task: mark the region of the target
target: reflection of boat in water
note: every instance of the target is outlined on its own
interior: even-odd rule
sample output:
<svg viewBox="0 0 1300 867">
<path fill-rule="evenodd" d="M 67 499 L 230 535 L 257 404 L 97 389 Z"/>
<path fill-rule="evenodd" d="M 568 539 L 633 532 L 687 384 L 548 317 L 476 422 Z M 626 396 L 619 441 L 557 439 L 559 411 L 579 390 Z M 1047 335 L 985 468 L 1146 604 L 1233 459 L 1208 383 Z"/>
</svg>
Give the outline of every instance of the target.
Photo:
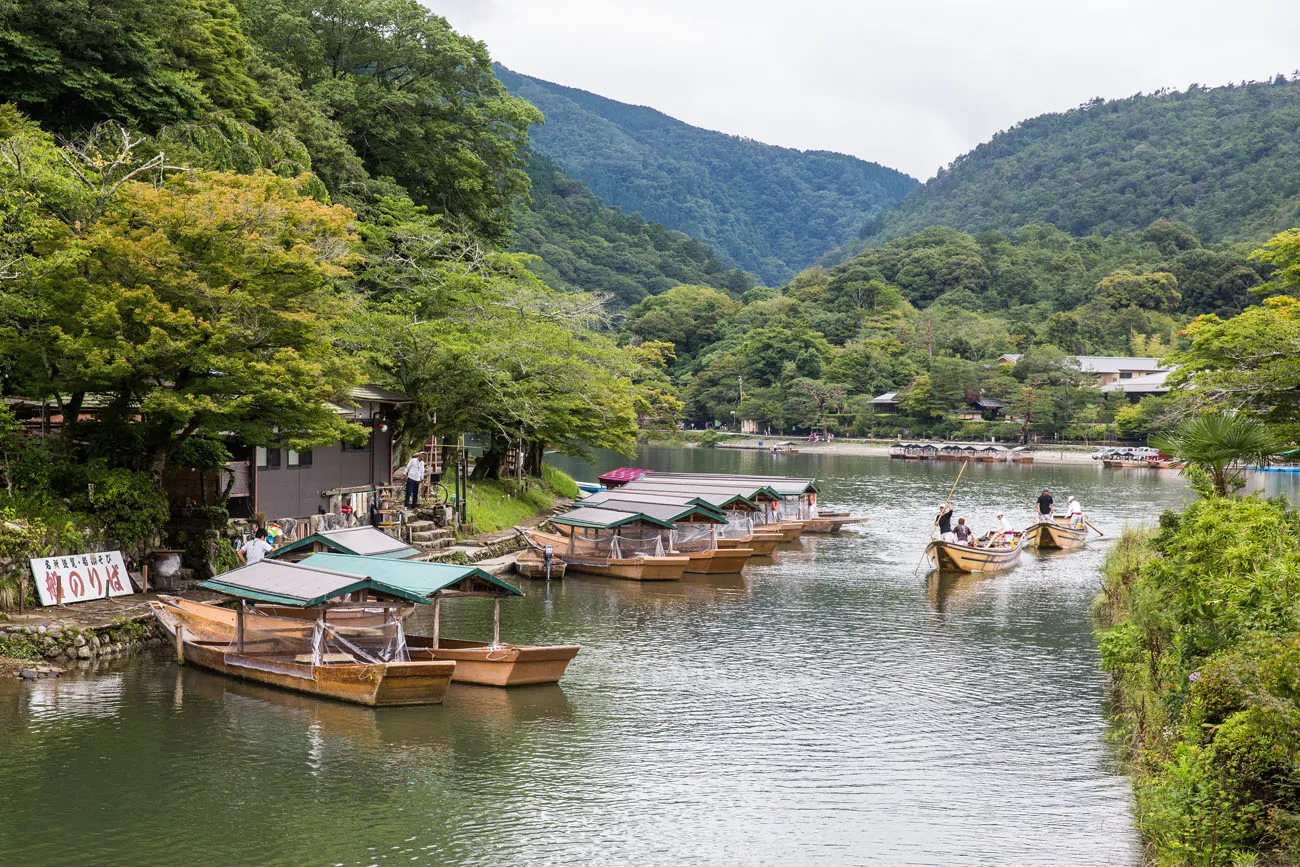
<svg viewBox="0 0 1300 867">
<path fill-rule="evenodd" d="M 938 612 L 944 612 L 956 601 L 975 592 L 984 583 L 997 578 L 992 573 L 972 573 L 934 570 L 927 575 L 927 596 Z"/>
<path fill-rule="evenodd" d="M 990 572 L 1011 568 L 1019 562 L 1022 548 L 1022 538 L 1017 535 L 1013 544 L 1008 546 L 982 547 L 932 540 L 926 548 L 926 554 L 940 571 L 979 572 Z"/>
<path fill-rule="evenodd" d="M 1026 545 L 1040 549 L 1074 550 L 1084 546 L 1089 532 L 1088 528 L 1072 526 L 1066 516 L 1057 515 L 1053 521 L 1037 521 L 1024 530 L 1024 541 Z"/>
</svg>

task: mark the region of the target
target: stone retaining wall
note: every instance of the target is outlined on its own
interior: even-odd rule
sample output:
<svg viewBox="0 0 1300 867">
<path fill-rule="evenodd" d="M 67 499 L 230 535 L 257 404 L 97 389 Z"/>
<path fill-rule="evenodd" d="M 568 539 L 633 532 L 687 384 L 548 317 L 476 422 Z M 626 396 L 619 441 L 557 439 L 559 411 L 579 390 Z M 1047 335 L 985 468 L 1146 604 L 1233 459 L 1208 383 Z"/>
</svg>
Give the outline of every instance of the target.
<svg viewBox="0 0 1300 867">
<path fill-rule="evenodd" d="M 57 664 L 76 661 L 113 658 L 142 647 L 164 643 L 165 637 L 163 631 L 152 613 L 107 624 L 80 628 L 57 623 L 46 625 L 0 625 L 0 651 L 19 649 L 38 652 L 46 660 Z"/>
</svg>

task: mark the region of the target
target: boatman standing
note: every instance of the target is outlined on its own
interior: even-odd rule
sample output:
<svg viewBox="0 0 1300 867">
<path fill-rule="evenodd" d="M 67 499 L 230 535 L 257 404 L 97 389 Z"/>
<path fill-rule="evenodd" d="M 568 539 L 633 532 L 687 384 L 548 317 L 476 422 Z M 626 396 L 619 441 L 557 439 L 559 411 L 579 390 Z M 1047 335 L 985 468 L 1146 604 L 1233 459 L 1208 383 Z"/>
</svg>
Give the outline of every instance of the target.
<svg viewBox="0 0 1300 867">
<path fill-rule="evenodd" d="M 1053 508 L 1054 500 L 1050 493 L 1048 488 L 1045 487 L 1037 501 L 1038 521 L 1049 522 L 1053 521 Z"/>
<path fill-rule="evenodd" d="M 1068 509 L 1069 519 L 1072 525 L 1076 527 L 1082 527 L 1085 522 L 1084 511 L 1080 503 L 1074 496 L 1070 496 L 1068 502 Z"/>
<path fill-rule="evenodd" d="M 953 541 L 952 530 L 953 509 L 950 504 L 946 503 L 940 507 L 938 519 L 938 527 L 941 539 L 945 541 Z"/>
<path fill-rule="evenodd" d="M 422 453 L 416 453 L 406 465 L 406 476 L 404 504 L 407 508 L 416 508 L 418 504 L 419 488 L 425 474 L 426 466 L 424 462 Z"/>
</svg>

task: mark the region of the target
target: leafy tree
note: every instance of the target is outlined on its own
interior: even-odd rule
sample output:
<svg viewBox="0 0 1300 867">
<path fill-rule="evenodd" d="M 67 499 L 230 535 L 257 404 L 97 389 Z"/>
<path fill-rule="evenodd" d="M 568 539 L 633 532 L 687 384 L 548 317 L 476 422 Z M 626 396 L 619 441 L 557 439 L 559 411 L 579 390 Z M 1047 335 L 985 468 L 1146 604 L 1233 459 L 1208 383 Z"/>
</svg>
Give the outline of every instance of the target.
<svg viewBox="0 0 1300 867">
<path fill-rule="evenodd" d="M 740 306 L 720 290 L 704 286 L 681 285 L 672 288 L 662 294 L 643 300 L 629 311 L 624 327 L 626 332 L 642 340 L 671 343 L 678 358 L 686 361 L 696 356 L 702 349 L 719 340 L 721 323 Z"/>
<path fill-rule="evenodd" d="M 1167 310 L 1175 308 L 1181 300 L 1176 278 L 1170 273 L 1161 271 L 1145 274 L 1135 274 L 1128 270 L 1121 269 L 1114 272 L 1098 284 L 1097 291 L 1108 303 L 1117 308 L 1130 307 L 1159 310 Z"/>
<path fill-rule="evenodd" d="M 820 427 L 824 436 L 827 431 L 827 414 L 841 408 L 847 388 L 843 385 L 824 382 L 807 378 L 801 378 L 792 383 L 791 390 L 796 401 L 793 419 L 804 423 L 811 429 Z"/>
</svg>

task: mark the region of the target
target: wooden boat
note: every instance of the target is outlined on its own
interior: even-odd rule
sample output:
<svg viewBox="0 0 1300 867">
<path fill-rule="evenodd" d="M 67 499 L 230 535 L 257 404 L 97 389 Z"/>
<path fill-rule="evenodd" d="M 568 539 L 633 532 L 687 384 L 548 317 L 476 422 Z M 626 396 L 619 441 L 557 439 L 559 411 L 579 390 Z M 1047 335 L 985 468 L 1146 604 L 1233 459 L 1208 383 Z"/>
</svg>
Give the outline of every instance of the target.
<svg viewBox="0 0 1300 867">
<path fill-rule="evenodd" d="M 586 540 L 575 539 L 571 549 L 569 537 L 531 530 L 526 532 L 533 543 L 540 546 L 551 545 L 557 551 L 562 552 L 566 565 L 566 573 L 570 572 L 639 581 L 655 581 L 680 580 L 689 560 L 683 556 L 651 556 L 613 557 L 603 556 L 592 547 L 583 545 Z"/>
<path fill-rule="evenodd" d="M 719 549 L 736 548 L 747 548 L 753 551 L 753 557 L 768 557 L 773 555 L 777 545 L 781 540 L 781 534 L 756 533 L 735 537 L 721 537 L 716 540 Z"/>
<path fill-rule="evenodd" d="M 819 511 L 816 517 L 804 521 L 804 533 L 824 534 L 838 532 L 845 526 L 865 522 L 869 520 L 868 516 L 854 515 L 847 512 L 825 511 Z"/>
<path fill-rule="evenodd" d="M 781 534 L 781 543 L 787 543 L 797 541 L 803 533 L 805 525 L 803 521 L 783 521 L 776 523 L 772 523 L 761 525 L 764 529 L 775 530 L 779 530 Z"/>
<path fill-rule="evenodd" d="M 1026 545 L 1041 549 L 1049 549 L 1072 550 L 1082 547 L 1086 542 L 1089 530 L 1086 526 L 1081 528 L 1070 525 L 1067 516 L 1055 516 L 1053 521 L 1040 521 L 1028 526 L 1024 532 L 1024 541 Z"/>
<path fill-rule="evenodd" d="M 529 547 L 519 552 L 514 562 L 515 571 L 523 577 L 537 580 L 562 579 L 566 568 L 565 562 L 557 556 L 552 557 L 549 568 L 549 572 L 542 553 L 535 548 Z"/>
<path fill-rule="evenodd" d="M 995 571 L 1009 568 L 1019 563 L 1022 547 L 1022 538 L 1017 536 L 1013 545 L 991 548 L 985 548 L 933 540 L 927 545 L 926 554 L 940 571 L 981 572 Z"/>
<path fill-rule="evenodd" d="M 557 682 L 580 649 L 578 645 L 534 646 L 502 643 L 500 631 L 500 603 L 502 599 L 524 595 L 519 589 L 477 567 L 332 554 L 316 554 L 303 561 L 304 565 L 359 573 L 433 601 L 433 635 L 429 637 L 414 635 L 405 636 L 411 660 L 426 659 L 455 662 L 452 681 L 484 686 L 505 687 Z M 440 634 L 441 605 L 444 600 L 462 597 L 486 597 L 494 600 L 493 636 L 491 642 L 443 638 Z M 346 625 L 349 621 L 341 615 L 339 622 Z"/>
<path fill-rule="evenodd" d="M 753 548 L 719 548 L 696 552 L 678 552 L 688 558 L 689 562 L 684 569 L 684 573 L 695 574 L 728 574 L 740 572 L 753 554 Z"/>
<path fill-rule="evenodd" d="M 319 654 L 319 663 L 313 663 L 313 654 L 296 652 L 309 645 L 315 624 L 305 622 L 282 627 L 281 640 L 257 630 L 250 641 L 241 626 L 241 612 L 167 596 L 147 602 L 178 648 L 178 660 L 227 675 L 304 693 L 371 706 L 435 704 L 442 701 L 456 666 L 455 661 L 430 659 L 406 662 L 365 662 L 343 653 Z"/>
</svg>

